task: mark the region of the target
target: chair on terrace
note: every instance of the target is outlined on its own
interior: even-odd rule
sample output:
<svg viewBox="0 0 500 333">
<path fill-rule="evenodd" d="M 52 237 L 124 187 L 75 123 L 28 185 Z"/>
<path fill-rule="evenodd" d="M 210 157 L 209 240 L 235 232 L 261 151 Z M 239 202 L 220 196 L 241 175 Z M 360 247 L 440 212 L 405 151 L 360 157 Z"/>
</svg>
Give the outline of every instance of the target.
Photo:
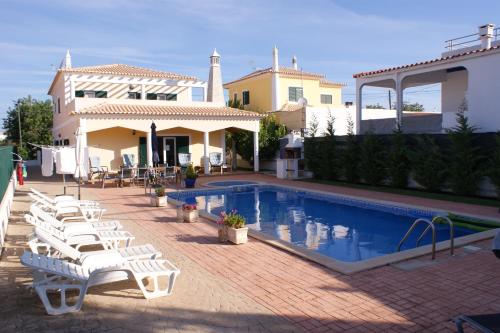
<svg viewBox="0 0 500 333">
<path fill-rule="evenodd" d="M 100 178 L 105 174 L 109 171 L 108 170 L 107 166 L 101 166 L 100 160 L 100 156 L 90 156 L 89 158 L 90 168 L 89 167 L 90 174 L 89 179 L 93 184 L 93 177 L 95 174 L 99 178 Z"/>
<path fill-rule="evenodd" d="M 222 175 L 223 173 L 223 164 L 222 153 L 216 152 L 211 152 L 213 153 L 209 153 L 209 157 L 210 171 L 211 173 L 212 168 L 220 168 L 220 171 Z"/>
</svg>

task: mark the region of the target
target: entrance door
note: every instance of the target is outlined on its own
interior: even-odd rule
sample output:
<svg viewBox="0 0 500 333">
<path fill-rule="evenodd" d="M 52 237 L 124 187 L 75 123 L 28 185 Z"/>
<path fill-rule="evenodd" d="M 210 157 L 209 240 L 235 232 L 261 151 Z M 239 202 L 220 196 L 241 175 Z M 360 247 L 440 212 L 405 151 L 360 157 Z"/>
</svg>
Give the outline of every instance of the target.
<svg viewBox="0 0 500 333">
<path fill-rule="evenodd" d="M 168 166 L 172 166 L 176 165 L 176 138 L 174 137 L 164 137 L 163 140 L 163 148 L 164 146 L 163 155 L 163 159 Z"/>
</svg>

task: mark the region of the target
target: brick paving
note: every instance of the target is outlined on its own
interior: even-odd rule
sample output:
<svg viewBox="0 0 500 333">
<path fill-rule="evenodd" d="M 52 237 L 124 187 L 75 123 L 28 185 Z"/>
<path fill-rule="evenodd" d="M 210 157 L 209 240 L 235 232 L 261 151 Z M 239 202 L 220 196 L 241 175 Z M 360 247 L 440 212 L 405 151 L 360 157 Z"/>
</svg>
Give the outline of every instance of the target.
<svg viewBox="0 0 500 333">
<path fill-rule="evenodd" d="M 150 242 L 182 269 L 173 297 L 145 301 L 131 283 L 120 284 L 118 288 L 102 287 L 92 289 L 80 313 L 56 318 L 46 316 L 37 297 L 25 289 L 30 276 L 19 264 L 17 258 L 24 246 L 24 236 L 30 229 L 15 218 L 9 230 L 9 245 L 0 262 L 0 319 L 6 323 L 5 327 L 19 331 L 44 330 L 55 327 L 61 331 L 72 326 L 84 331 L 122 330 L 159 331 L 254 331 L 361 332 L 451 332 L 453 328 L 450 318 L 461 313 L 477 313 L 500 312 L 500 262 L 491 254 L 489 241 L 478 242 L 479 251 L 473 253 L 458 248 L 456 257 L 449 257 L 447 253 L 439 253 L 435 264 L 404 271 L 396 265 L 382 267 L 348 276 L 337 273 L 251 238 L 248 244 L 237 246 L 217 243 L 215 224 L 207 221 L 192 224 L 176 223 L 174 207 L 151 208 L 142 188 L 111 188 L 101 189 L 90 187 L 83 190 L 84 198 L 99 199 L 108 210 L 107 217 L 120 219 L 125 228 L 137 236 L 136 244 Z M 412 198 L 413 204 L 492 216 L 498 213 L 491 208 Z M 285 184 L 361 196 L 373 196 L 372 192 L 299 182 L 278 181 Z M 60 188 L 60 183 L 33 183 L 29 185 L 54 194 Z M 407 202 L 408 197 L 376 193 L 377 199 Z M 238 179 L 255 179 L 268 182 L 279 182 L 273 178 L 261 175 L 242 175 Z M 21 190 L 16 197 L 18 204 L 28 199 Z M 200 178 L 200 183 L 218 178 Z M 419 258 L 412 261 L 427 261 L 429 258 Z"/>
</svg>

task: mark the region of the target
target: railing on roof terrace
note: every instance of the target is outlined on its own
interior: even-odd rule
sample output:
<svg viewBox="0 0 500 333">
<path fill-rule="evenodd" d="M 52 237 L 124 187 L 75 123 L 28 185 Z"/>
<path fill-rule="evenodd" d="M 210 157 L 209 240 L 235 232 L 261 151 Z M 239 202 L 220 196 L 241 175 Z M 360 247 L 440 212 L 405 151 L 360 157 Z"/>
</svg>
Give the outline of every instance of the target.
<svg viewBox="0 0 500 333">
<path fill-rule="evenodd" d="M 471 44 L 481 39 L 479 37 L 479 32 L 474 34 L 470 34 L 470 35 L 463 36 L 448 40 L 445 41 L 446 46 L 445 46 L 448 51 L 451 51 L 455 49 L 459 46 L 460 46 L 460 48 L 464 47 L 471 46 Z M 500 28 L 497 28 L 493 29 L 493 40 L 496 41 L 500 39 Z"/>
</svg>

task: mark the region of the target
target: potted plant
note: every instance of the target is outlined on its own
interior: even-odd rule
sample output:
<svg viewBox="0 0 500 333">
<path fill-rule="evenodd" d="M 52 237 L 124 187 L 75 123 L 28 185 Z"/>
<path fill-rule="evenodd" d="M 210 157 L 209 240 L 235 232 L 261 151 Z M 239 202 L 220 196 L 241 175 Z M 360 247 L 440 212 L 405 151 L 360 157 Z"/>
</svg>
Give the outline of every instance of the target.
<svg viewBox="0 0 500 333">
<path fill-rule="evenodd" d="M 233 210 L 229 213 L 222 212 L 218 221 L 219 227 L 219 239 L 223 242 L 227 240 L 235 244 L 243 244 L 247 242 L 248 238 L 248 227 L 245 227 L 246 221 L 242 215 L 238 214 L 236 210 Z"/>
<path fill-rule="evenodd" d="M 151 202 L 151 206 L 158 207 L 166 206 L 167 202 L 167 198 L 165 195 L 165 189 L 163 186 L 159 186 L 155 188 L 155 194 L 150 197 Z"/>
<path fill-rule="evenodd" d="M 185 187 L 188 188 L 194 188 L 195 186 L 196 179 L 198 176 L 197 172 L 196 172 L 192 163 L 191 162 L 187 168 L 185 176 Z"/>
<path fill-rule="evenodd" d="M 192 223 L 193 222 L 197 222 L 199 216 L 196 204 L 183 204 L 182 208 L 183 212 L 183 216 L 184 222 Z"/>
</svg>

